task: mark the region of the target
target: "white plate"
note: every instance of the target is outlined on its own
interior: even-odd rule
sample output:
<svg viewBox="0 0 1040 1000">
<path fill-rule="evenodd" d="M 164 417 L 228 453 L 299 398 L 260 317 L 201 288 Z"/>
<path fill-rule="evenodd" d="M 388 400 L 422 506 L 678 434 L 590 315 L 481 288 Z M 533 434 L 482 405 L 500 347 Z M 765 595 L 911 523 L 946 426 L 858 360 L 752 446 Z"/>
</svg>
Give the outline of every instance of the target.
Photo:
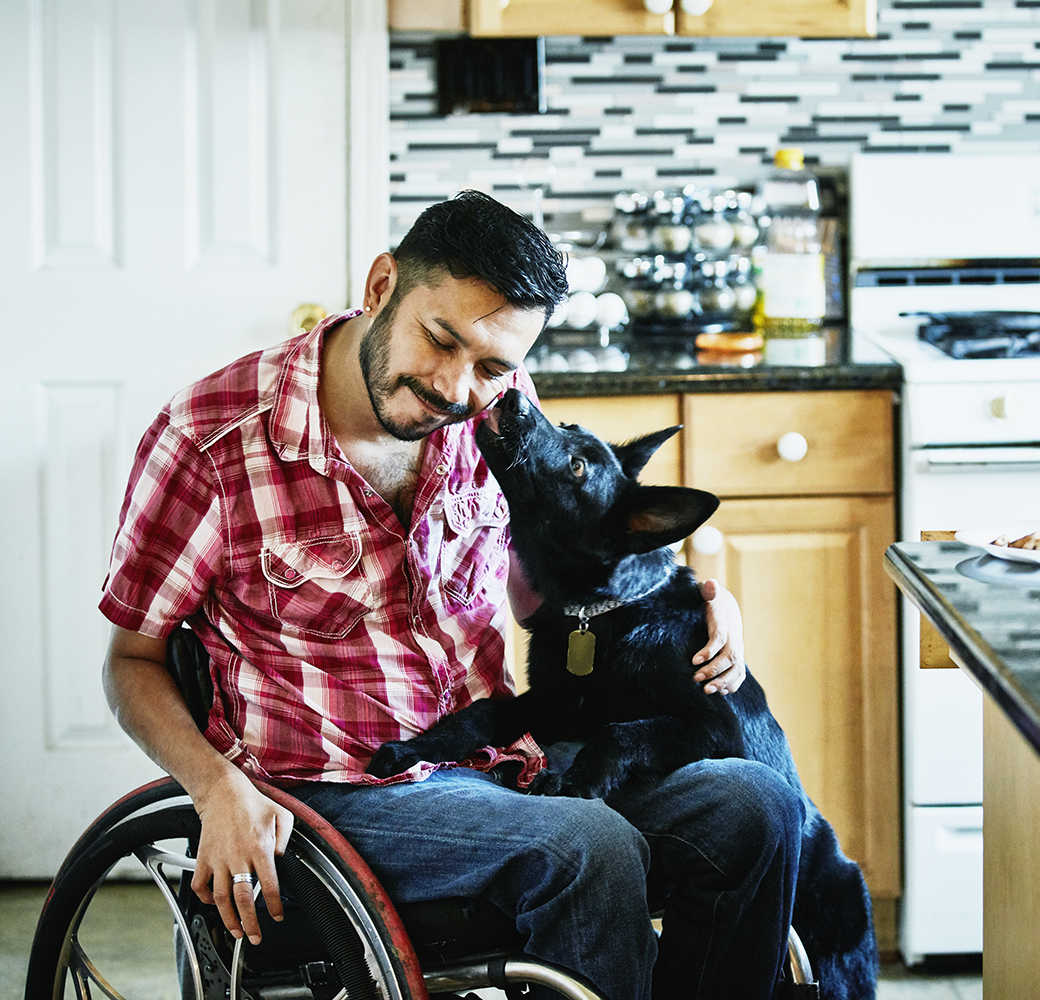
<svg viewBox="0 0 1040 1000">
<path fill-rule="evenodd" d="M 982 548 L 991 555 L 1003 559 L 1036 564 L 1040 564 L 1040 550 L 1019 549 L 991 544 L 994 539 L 1004 534 L 1011 541 L 1040 530 L 1040 518 L 1032 521 L 1008 522 L 956 531 L 955 537 L 958 541 Z"/>
</svg>

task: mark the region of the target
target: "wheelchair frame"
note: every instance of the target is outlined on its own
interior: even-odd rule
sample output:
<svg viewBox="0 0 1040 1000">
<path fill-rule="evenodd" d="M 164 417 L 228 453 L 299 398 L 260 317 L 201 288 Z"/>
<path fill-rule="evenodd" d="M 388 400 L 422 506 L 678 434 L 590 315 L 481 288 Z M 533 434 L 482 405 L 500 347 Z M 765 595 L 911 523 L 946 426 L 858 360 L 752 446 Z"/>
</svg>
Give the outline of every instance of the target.
<svg viewBox="0 0 1040 1000">
<path fill-rule="evenodd" d="M 456 898 L 395 906 L 358 852 L 325 819 L 283 789 L 256 782 L 263 792 L 294 813 L 294 827 L 286 853 L 277 862 L 280 885 L 290 900 L 284 927 L 267 917 L 259 947 L 231 938 L 214 908 L 201 903 L 189 887 L 201 824 L 187 794 L 172 778 L 163 778 L 134 790 L 108 808 L 82 835 L 59 869 L 43 907 L 32 946 L 25 990 L 26 1000 L 63 1000 L 70 981 L 78 1000 L 126 1000 L 91 957 L 79 935 L 91 903 L 119 860 L 135 856 L 171 909 L 182 997 L 204 1000 L 427 1000 L 427 996 L 488 987 L 503 989 L 510 1000 L 517 1000 L 522 983 L 548 987 L 567 1000 L 602 1000 L 601 996 L 572 972 L 523 954 L 524 939 L 507 916 L 485 900 Z M 179 628 L 170 639 L 169 666 L 198 725 L 204 728 L 211 692 L 206 651 L 191 631 Z M 807 956 L 795 930 L 790 929 L 784 987 L 789 1000 L 812 1000 L 820 995 Z"/>
</svg>

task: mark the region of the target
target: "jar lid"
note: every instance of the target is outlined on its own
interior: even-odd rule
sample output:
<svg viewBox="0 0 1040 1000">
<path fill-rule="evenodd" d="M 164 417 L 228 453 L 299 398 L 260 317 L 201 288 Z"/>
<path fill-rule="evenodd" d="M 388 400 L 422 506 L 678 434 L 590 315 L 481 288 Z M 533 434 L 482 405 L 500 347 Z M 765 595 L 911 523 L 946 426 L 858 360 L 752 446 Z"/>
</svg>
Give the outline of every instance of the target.
<svg viewBox="0 0 1040 1000">
<path fill-rule="evenodd" d="M 802 149 L 795 147 L 777 149 L 775 154 L 774 163 L 779 168 L 786 169 L 801 170 L 804 166 L 804 157 Z"/>
</svg>

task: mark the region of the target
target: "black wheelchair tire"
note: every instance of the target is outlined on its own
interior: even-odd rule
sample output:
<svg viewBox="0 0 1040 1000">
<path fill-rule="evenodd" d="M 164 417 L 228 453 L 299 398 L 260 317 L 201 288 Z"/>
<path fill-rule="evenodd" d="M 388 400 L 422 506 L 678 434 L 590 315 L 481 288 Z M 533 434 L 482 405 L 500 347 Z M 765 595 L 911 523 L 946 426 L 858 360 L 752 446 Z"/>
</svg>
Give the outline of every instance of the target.
<svg viewBox="0 0 1040 1000">
<path fill-rule="evenodd" d="M 279 880 L 300 906 L 317 931 L 341 982 L 341 995 L 358 1000 L 375 1000 L 380 995 L 396 1000 L 426 1000 L 427 993 L 417 961 L 396 912 L 361 858 L 319 817 L 283 791 L 263 789 L 294 812 L 294 830 L 285 856 L 278 861 Z M 100 816 L 74 846 L 55 877 L 41 913 L 30 955 L 25 992 L 26 1000 L 63 998 L 74 936 L 97 888 L 118 861 L 144 846 L 171 839 L 197 839 L 201 823 L 182 788 L 170 779 L 163 779 L 132 792 Z"/>
</svg>

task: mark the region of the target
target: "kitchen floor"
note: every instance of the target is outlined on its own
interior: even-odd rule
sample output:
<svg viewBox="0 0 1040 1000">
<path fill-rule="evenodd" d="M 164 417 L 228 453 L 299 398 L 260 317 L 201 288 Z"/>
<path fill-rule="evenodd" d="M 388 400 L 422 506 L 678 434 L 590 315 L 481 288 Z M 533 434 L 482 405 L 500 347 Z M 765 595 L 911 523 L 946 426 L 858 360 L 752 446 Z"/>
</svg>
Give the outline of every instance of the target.
<svg viewBox="0 0 1040 1000">
<path fill-rule="evenodd" d="M 119 945 L 113 952 L 112 962 L 121 966 L 123 991 L 129 998 L 177 996 L 157 986 L 153 969 L 162 962 L 162 954 L 169 940 L 169 916 L 157 894 L 150 886 L 137 884 L 119 884 L 106 887 L 106 900 Z M 23 995 L 25 973 L 31 940 L 47 888 L 43 883 L 0 883 L 0 997 L 15 998 Z M 908 970 L 900 964 L 883 966 L 877 1000 L 982 1000 L 982 987 L 980 969 L 955 965 L 945 968 Z M 482 991 L 489 997 L 501 997 L 497 990 Z"/>
</svg>

